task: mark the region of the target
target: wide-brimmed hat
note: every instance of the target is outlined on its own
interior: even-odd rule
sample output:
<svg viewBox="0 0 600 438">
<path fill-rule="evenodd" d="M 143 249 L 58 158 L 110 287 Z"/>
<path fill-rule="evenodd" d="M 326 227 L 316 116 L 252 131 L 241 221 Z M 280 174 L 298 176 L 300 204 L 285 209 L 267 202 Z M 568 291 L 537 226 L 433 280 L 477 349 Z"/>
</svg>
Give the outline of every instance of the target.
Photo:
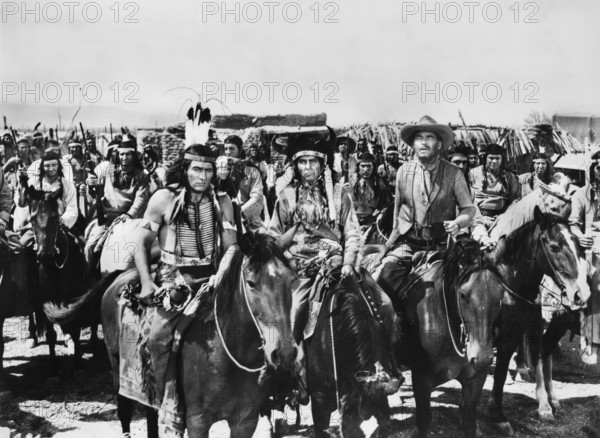
<svg viewBox="0 0 600 438">
<path fill-rule="evenodd" d="M 401 137 L 404 142 L 412 146 L 412 141 L 414 137 L 418 132 L 425 131 L 433 132 L 439 136 L 442 140 L 443 148 L 447 149 L 451 147 L 453 143 L 455 135 L 451 128 L 447 125 L 437 123 L 434 119 L 426 115 L 421 118 L 417 124 L 410 124 L 404 125 L 401 129 Z"/>
<path fill-rule="evenodd" d="M 356 141 L 352 138 L 346 135 L 342 136 L 337 137 L 335 148 L 335 152 L 338 153 L 339 151 L 339 145 L 342 144 L 346 144 L 347 146 L 347 153 L 350 154 L 354 153 L 356 150 Z"/>
</svg>

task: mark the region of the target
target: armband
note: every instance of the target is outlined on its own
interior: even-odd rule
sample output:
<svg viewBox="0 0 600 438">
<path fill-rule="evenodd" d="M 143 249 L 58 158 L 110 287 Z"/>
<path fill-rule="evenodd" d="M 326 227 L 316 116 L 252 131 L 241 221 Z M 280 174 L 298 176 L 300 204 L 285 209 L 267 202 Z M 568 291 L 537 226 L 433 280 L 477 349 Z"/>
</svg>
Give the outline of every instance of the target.
<svg viewBox="0 0 600 438">
<path fill-rule="evenodd" d="M 139 228 L 145 229 L 152 232 L 158 232 L 160 226 L 161 225 L 157 223 L 148 219 L 143 218 L 145 219 L 141 219 L 138 225 L 138 229 Z"/>
<path fill-rule="evenodd" d="M 236 228 L 229 222 L 225 221 L 221 224 L 223 225 L 223 230 L 231 230 L 236 231 Z"/>
</svg>

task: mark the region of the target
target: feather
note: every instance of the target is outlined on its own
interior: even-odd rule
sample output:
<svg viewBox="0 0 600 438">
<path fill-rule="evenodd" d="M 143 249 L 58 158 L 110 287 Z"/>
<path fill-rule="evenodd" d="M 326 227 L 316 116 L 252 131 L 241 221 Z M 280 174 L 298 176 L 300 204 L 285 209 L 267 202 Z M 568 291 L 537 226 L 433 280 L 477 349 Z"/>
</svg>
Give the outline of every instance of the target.
<svg viewBox="0 0 600 438">
<path fill-rule="evenodd" d="M 39 122 L 35 125 L 34 130 L 34 132 L 37 132 L 38 129 L 41 124 L 41 122 Z"/>
<path fill-rule="evenodd" d="M 187 147 L 192 145 L 193 144 L 193 137 L 194 124 L 193 120 L 187 120 L 185 124 L 185 146 Z M 193 110 L 192 108 L 192 112 L 193 114 Z"/>
<path fill-rule="evenodd" d="M 191 107 L 188 109 L 187 116 L 188 120 L 193 120 L 194 118 L 194 109 L 195 108 Z"/>
<path fill-rule="evenodd" d="M 208 107 L 201 111 L 200 118 L 200 123 L 207 123 L 211 121 L 211 116 L 210 107 L 209 109 Z"/>
</svg>

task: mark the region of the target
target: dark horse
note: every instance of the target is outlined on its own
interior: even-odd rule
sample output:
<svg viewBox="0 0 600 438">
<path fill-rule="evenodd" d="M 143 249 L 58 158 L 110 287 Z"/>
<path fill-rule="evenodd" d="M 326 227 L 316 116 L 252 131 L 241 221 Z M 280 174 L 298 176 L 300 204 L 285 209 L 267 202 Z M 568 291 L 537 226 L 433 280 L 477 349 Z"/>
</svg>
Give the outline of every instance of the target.
<svg viewBox="0 0 600 438">
<path fill-rule="evenodd" d="M 475 437 L 477 428 L 476 415 L 478 402 L 493 355 L 492 349 L 493 325 L 503 304 L 511 303 L 512 299 L 502 283 L 495 267 L 485 259 L 476 242 L 469 240 L 460 240 L 447 248 L 442 260 L 421 263 L 410 276 L 399 303 L 402 308 L 404 337 L 400 346 L 396 351 L 398 360 L 410 367 L 416 404 L 417 436 L 427 436 L 431 423 L 431 393 L 435 387 L 456 378 L 462 385 L 462 399 L 459 407 L 463 431 L 466 437 Z"/>
<path fill-rule="evenodd" d="M 296 277 L 276 240 L 265 234 L 248 235 L 240 243 L 223 278 L 214 291 L 206 291 L 201 295 L 199 308 L 181 338 L 181 347 L 178 356 L 178 385 L 185 401 L 186 428 L 190 438 L 206 437 L 213 422 L 228 420 L 232 437 L 252 437 L 257 424 L 260 408 L 269 392 L 270 368 L 290 370 L 294 367 L 297 347 L 292 335 L 290 318 L 292 298 L 291 286 Z M 122 307 L 119 303 L 121 291 L 132 270 L 115 279 L 102 298 L 102 321 L 105 338 L 116 389 L 119 389 L 119 348 Z M 129 433 L 134 401 L 118 395 L 118 413 L 124 433 Z M 157 436 L 157 414 L 152 408 L 147 408 L 148 430 L 150 436 Z"/>
<path fill-rule="evenodd" d="M 313 419 L 316 437 L 328 437 L 326 430 L 329 426 L 331 413 L 339 408 L 340 412 L 342 435 L 348 438 L 365 436 L 359 426 L 361 422 L 375 415 L 380 425 L 389 421 L 390 411 L 387 396 L 395 393 L 402 382 L 398 379 L 391 380 L 388 372 L 392 370 L 391 348 L 383 326 L 371 312 L 378 312 L 368 304 L 372 296 L 362 294 L 367 289 L 380 288 L 363 269 L 357 281 L 349 279 L 334 281 L 335 286 L 327 293 L 322 303 L 323 307 L 318 317 L 313 336 L 306 341 L 306 353 L 308 373 L 308 391 L 311 397 Z M 333 276 L 339 275 L 339 271 Z"/>
<path fill-rule="evenodd" d="M 62 190 L 49 193 L 37 190 L 30 186 L 26 189 L 35 243 L 33 251 L 25 249 L 23 265 L 31 264 L 35 269 L 26 271 L 27 281 L 22 285 L 38 318 L 37 325 L 40 333 L 45 330 L 53 368 L 56 368 L 55 356 L 56 332 L 51 321 L 52 310 L 75 299 L 85 291 L 87 269 L 81 246 L 75 236 L 61 226 L 58 208 L 58 200 L 62 195 Z M 66 324 L 61 326 L 64 332 L 69 334 L 73 341 L 76 367 L 81 359 L 80 338 L 80 324 Z"/>
<path fill-rule="evenodd" d="M 520 343 L 522 343 L 525 359 L 536 372 L 536 397 L 538 401 L 538 414 L 543 419 L 553 419 L 553 409 L 559 409 L 558 399 L 554 393 L 552 385 L 550 345 L 546 345 L 546 354 L 542 354 L 544 349 L 542 340 L 543 326 L 541 305 L 538 299 L 539 288 L 543 275 L 549 276 L 562 290 L 561 300 L 566 308 L 577 309 L 588 300 L 590 293 L 586 280 L 586 270 L 582 263 L 575 237 L 571 232 L 566 221 L 560 217 L 543 213 L 535 206 L 534 220 L 526 223 L 500 240 L 493 252 L 488 256 L 489 260 L 496 265 L 508 287 L 518 296 L 514 306 L 503 307 L 498 322 L 498 333 L 496 338 L 497 356 L 493 389 L 485 412 L 501 432 L 512 435 L 512 429 L 502 410 L 503 387 L 506 380 L 510 359 Z"/>
</svg>

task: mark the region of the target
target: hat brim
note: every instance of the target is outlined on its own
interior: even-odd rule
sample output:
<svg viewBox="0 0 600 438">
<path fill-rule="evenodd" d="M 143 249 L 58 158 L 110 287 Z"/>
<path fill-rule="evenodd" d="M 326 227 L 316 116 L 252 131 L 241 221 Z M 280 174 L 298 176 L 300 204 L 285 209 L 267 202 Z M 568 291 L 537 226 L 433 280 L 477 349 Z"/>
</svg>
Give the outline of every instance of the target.
<svg viewBox="0 0 600 438">
<path fill-rule="evenodd" d="M 449 126 L 441 124 L 412 124 L 408 125 L 404 125 L 401 129 L 401 138 L 404 142 L 412 147 L 412 140 L 418 132 L 427 131 L 436 133 L 442 140 L 443 145 L 443 149 L 447 150 L 451 147 L 454 141 L 455 135 L 453 131 Z"/>
</svg>

